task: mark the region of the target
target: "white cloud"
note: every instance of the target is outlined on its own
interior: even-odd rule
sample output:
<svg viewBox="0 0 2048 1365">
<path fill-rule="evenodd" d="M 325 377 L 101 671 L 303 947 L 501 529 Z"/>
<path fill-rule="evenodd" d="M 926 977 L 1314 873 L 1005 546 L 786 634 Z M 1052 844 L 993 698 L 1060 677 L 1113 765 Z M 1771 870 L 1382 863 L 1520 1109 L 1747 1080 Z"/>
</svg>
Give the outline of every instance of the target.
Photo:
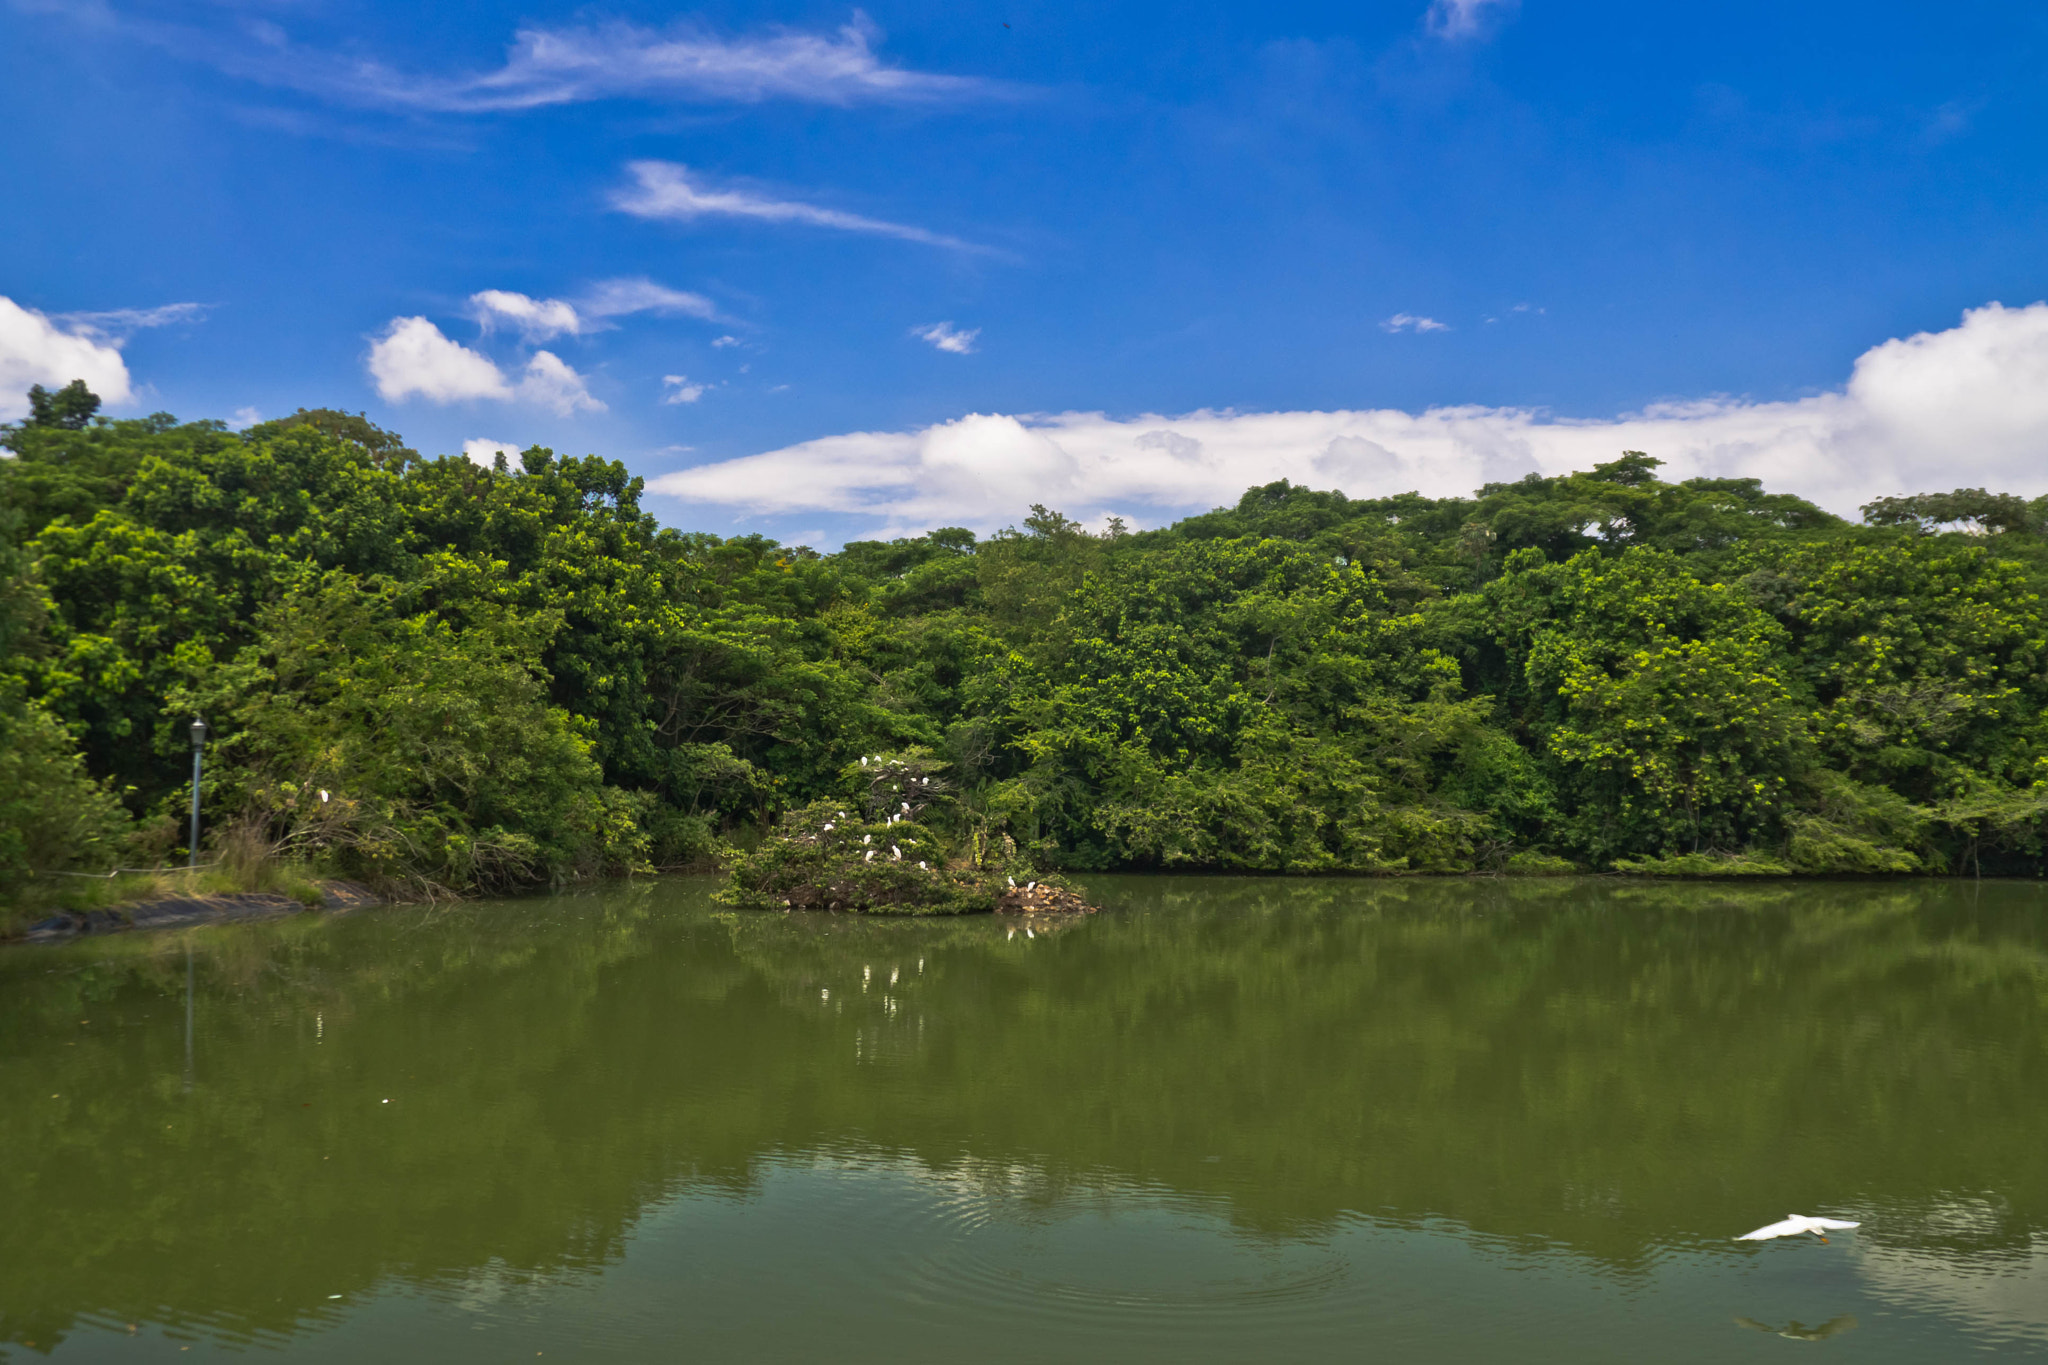
<svg viewBox="0 0 2048 1365">
<path fill-rule="evenodd" d="M 269 59 L 236 64 L 247 74 L 361 100 L 441 112 L 468 113 L 528 109 L 620 97 L 666 98 L 697 102 L 752 103 L 781 99 L 836 105 L 932 103 L 997 95 L 1006 88 L 988 80 L 907 70 L 882 63 L 872 49 L 881 32 L 858 11 L 852 22 L 831 33 L 780 30 L 766 35 L 726 39 L 684 24 L 663 32 L 626 23 L 552 29 L 535 27 L 518 30 L 503 66 L 494 72 L 449 78 L 408 76 L 381 64 L 318 58 L 317 54 L 293 53 L 298 70 L 287 70 L 277 43 L 267 43 Z"/>
<path fill-rule="evenodd" d="M 463 455 L 472 462 L 485 467 L 495 467 L 495 457 L 501 454 L 510 462 L 515 463 L 522 452 L 520 447 L 510 443 L 481 438 L 464 441 Z"/>
<path fill-rule="evenodd" d="M 183 323 L 203 321 L 210 306 L 195 302 L 181 302 L 151 308 L 77 312 L 54 315 L 52 320 L 79 333 L 121 344 L 135 331 Z"/>
<path fill-rule="evenodd" d="M 606 410 L 606 405 L 589 394 L 584 377 L 552 352 L 540 350 L 531 357 L 518 388 L 519 398 L 549 408 L 561 416 L 570 416 L 580 411 L 596 412 Z"/>
<path fill-rule="evenodd" d="M 1395 410 L 1253 413 L 1222 411 L 1115 419 L 1096 413 L 1029 415 L 976 414 L 915 431 L 850 433 L 664 475 L 651 483 L 653 491 L 763 513 L 830 511 L 869 514 L 897 526 L 1002 525 L 1038 501 L 1083 517 L 1108 506 L 1172 516 L 1236 501 L 1246 487 L 1282 478 L 1367 498 L 1412 490 L 1437 497 L 1467 495 L 1482 483 L 1586 469 L 1632 448 L 1664 459 L 1663 477 L 1751 477 L 1848 515 L 1873 497 L 1977 484 L 2030 496 L 2048 490 L 2048 303 L 2008 309 L 1995 303 L 1966 312 L 1957 328 L 1885 342 L 1859 356 L 1844 390 L 1777 403 L 1724 398 L 1661 404 L 1613 419 L 1562 420 L 1528 409 L 1464 406 L 1409 413 Z"/>
<path fill-rule="evenodd" d="M 433 323 L 422 317 L 394 318 L 383 335 L 373 341 L 367 363 L 378 394 L 390 402 L 416 396 L 441 404 L 478 399 L 509 400 L 515 397 L 569 416 L 580 411 L 604 411 L 606 406 L 589 393 L 584 377 L 550 351 L 537 351 L 529 360 L 516 387 L 492 359 L 446 337 Z"/>
<path fill-rule="evenodd" d="M 1516 8 L 1517 0 L 1432 0 L 1425 19 L 1430 32 L 1444 38 L 1458 39 L 1476 36 L 1484 31 L 1496 14 L 1503 16 Z"/>
<path fill-rule="evenodd" d="M 0 421 L 18 420 L 28 415 L 27 390 L 38 383 L 53 389 L 80 378 L 108 405 L 123 405 L 134 398 L 129 373 L 115 341 L 106 339 L 87 324 L 63 321 L 23 307 L 0 294 Z"/>
<path fill-rule="evenodd" d="M 366 362 L 378 394 L 388 401 L 399 401 L 414 395 L 442 404 L 475 399 L 510 399 L 514 389 L 493 360 L 446 337 L 437 326 L 422 316 L 394 318 L 381 337 L 374 339 Z"/>
<path fill-rule="evenodd" d="M 646 312 L 662 315 L 682 315 L 714 322 L 718 317 L 715 305 L 702 295 L 669 288 L 644 277 L 605 280 L 593 286 L 581 304 L 583 312 L 590 317 L 603 318 Z"/>
<path fill-rule="evenodd" d="M 1449 325 L 1429 317 L 1414 315 L 1403 312 L 1394 314 L 1380 324 L 1382 329 L 1390 333 L 1400 333 L 1404 331 L 1423 333 L 1451 330 Z"/>
<path fill-rule="evenodd" d="M 678 314 L 709 320 L 717 320 L 716 307 L 704 296 L 670 288 L 642 276 L 599 281 L 578 303 L 555 298 L 536 299 L 520 292 L 492 289 L 473 294 L 469 299 L 474 315 L 487 333 L 501 324 L 517 331 L 527 343 L 539 343 L 561 335 L 581 336 L 610 328 L 608 319 L 637 313 Z"/>
<path fill-rule="evenodd" d="M 963 355 L 974 352 L 974 344 L 980 333 L 980 328 L 964 331 L 956 330 L 950 321 L 943 321 L 926 326 L 912 329 L 912 335 L 924 340 L 940 351 Z"/>
<path fill-rule="evenodd" d="M 244 429 L 258 424 L 263 420 L 260 410 L 252 406 L 245 406 L 234 410 L 229 424 L 236 429 Z"/>
<path fill-rule="evenodd" d="M 748 218 L 772 222 L 795 223 L 884 236 L 962 251 L 985 252 L 987 248 L 913 226 L 892 223 L 794 201 L 774 199 L 742 189 L 711 189 L 693 182 L 687 167 L 671 162 L 644 160 L 629 163 L 627 169 L 638 185 L 615 192 L 611 201 L 618 210 L 642 218 L 689 222 L 708 215 Z"/>
<path fill-rule="evenodd" d="M 685 375 L 665 375 L 662 382 L 666 391 L 661 401 L 667 405 L 691 404 L 697 402 L 707 390 L 707 385 L 700 383 L 691 383 Z"/>
<path fill-rule="evenodd" d="M 510 326 L 531 342 L 544 341 L 560 335 L 578 335 L 587 330 L 587 324 L 573 305 L 558 299 L 535 299 L 521 293 L 491 289 L 473 294 L 469 299 L 477 319 L 487 332 L 501 324 Z"/>
<path fill-rule="evenodd" d="M 737 346 L 741 344 L 739 338 L 729 335 L 724 335 L 713 340 L 710 345 L 715 349 L 723 349 Z"/>
</svg>

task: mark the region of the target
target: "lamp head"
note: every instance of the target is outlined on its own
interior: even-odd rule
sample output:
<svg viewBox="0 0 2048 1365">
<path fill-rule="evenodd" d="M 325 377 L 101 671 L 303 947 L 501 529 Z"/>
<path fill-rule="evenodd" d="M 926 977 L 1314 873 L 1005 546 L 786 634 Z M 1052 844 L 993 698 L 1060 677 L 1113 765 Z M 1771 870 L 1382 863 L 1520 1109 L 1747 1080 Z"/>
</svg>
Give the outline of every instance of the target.
<svg viewBox="0 0 2048 1365">
<path fill-rule="evenodd" d="M 194 716 L 189 729 L 192 744 L 195 750 L 203 746 L 208 733 L 208 727 L 201 717 Z"/>
</svg>

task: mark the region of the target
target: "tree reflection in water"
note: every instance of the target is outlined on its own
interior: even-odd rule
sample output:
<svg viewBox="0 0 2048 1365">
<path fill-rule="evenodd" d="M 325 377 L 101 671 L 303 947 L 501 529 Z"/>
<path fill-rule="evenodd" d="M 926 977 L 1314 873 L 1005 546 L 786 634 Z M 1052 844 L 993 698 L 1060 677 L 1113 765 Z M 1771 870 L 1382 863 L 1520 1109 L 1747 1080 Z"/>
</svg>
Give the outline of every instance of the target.
<svg viewBox="0 0 2048 1365">
<path fill-rule="evenodd" d="M 979 1191 L 984 1217 L 1023 1218 L 1101 1204 L 1134 1187 L 1204 1203 L 1253 1238 L 1311 1239 L 1365 1218 L 1392 1227 L 1453 1227 L 1527 1255 L 1566 1255 L 1626 1281 L 1674 1254 L 1726 1254 L 1728 1232 L 1789 1207 L 1861 1216 L 1871 1257 L 1903 1252 L 1938 1263 L 2027 1256 L 2048 1223 L 2048 952 L 2041 889 L 2031 884 L 1656 885 L 1586 882 L 1103 878 L 1090 882 L 1106 913 L 1011 936 L 1007 920 L 928 922 L 719 913 L 702 881 L 664 882 L 559 898 L 229 927 L 177 939 L 133 937 L 0 954 L 0 1209 L 0 1340 L 50 1342 L 86 1314 L 200 1326 L 234 1340 L 292 1331 L 341 1311 L 330 1299 L 396 1276 L 424 1286 L 537 1281 L 614 1261 L 644 1211 L 682 1190 L 749 1196 L 771 1164 L 804 1158 L 885 1162 Z M 1974 1211 L 1966 1235 L 1925 1214 L 1961 1200 Z"/>
</svg>

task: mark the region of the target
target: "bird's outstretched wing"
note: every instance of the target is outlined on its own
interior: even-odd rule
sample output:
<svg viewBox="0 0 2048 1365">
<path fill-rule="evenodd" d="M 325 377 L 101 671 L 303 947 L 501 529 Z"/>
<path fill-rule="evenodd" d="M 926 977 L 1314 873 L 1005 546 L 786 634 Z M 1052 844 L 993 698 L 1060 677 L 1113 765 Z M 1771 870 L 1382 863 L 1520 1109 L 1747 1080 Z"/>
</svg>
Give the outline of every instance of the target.
<svg viewBox="0 0 2048 1365">
<path fill-rule="evenodd" d="M 1809 1224 L 1816 1227 L 1832 1230 L 1840 1230 L 1853 1229 L 1860 1226 L 1859 1222 L 1845 1221 L 1816 1217 L 1808 1220 Z"/>
<path fill-rule="evenodd" d="M 1803 1221 L 1796 1217 L 1790 1217 L 1739 1236 L 1733 1240 L 1766 1240 L 1800 1233 L 1806 1230 Z"/>
</svg>

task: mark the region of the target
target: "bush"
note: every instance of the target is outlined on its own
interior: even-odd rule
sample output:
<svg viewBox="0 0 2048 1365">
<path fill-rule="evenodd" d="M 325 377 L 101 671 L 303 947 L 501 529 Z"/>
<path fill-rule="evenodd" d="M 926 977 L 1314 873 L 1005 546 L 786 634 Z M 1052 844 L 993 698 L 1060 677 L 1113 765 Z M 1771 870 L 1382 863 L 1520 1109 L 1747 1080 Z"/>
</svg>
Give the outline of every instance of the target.
<svg viewBox="0 0 2048 1365">
<path fill-rule="evenodd" d="M 32 875 L 82 867 L 98 871 L 115 860 L 130 821 L 115 797 L 87 773 L 77 745 L 65 727 L 43 709 L 22 699 L 15 689 L 0 690 L 0 904 L 15 901 Z"/>
</svg>

